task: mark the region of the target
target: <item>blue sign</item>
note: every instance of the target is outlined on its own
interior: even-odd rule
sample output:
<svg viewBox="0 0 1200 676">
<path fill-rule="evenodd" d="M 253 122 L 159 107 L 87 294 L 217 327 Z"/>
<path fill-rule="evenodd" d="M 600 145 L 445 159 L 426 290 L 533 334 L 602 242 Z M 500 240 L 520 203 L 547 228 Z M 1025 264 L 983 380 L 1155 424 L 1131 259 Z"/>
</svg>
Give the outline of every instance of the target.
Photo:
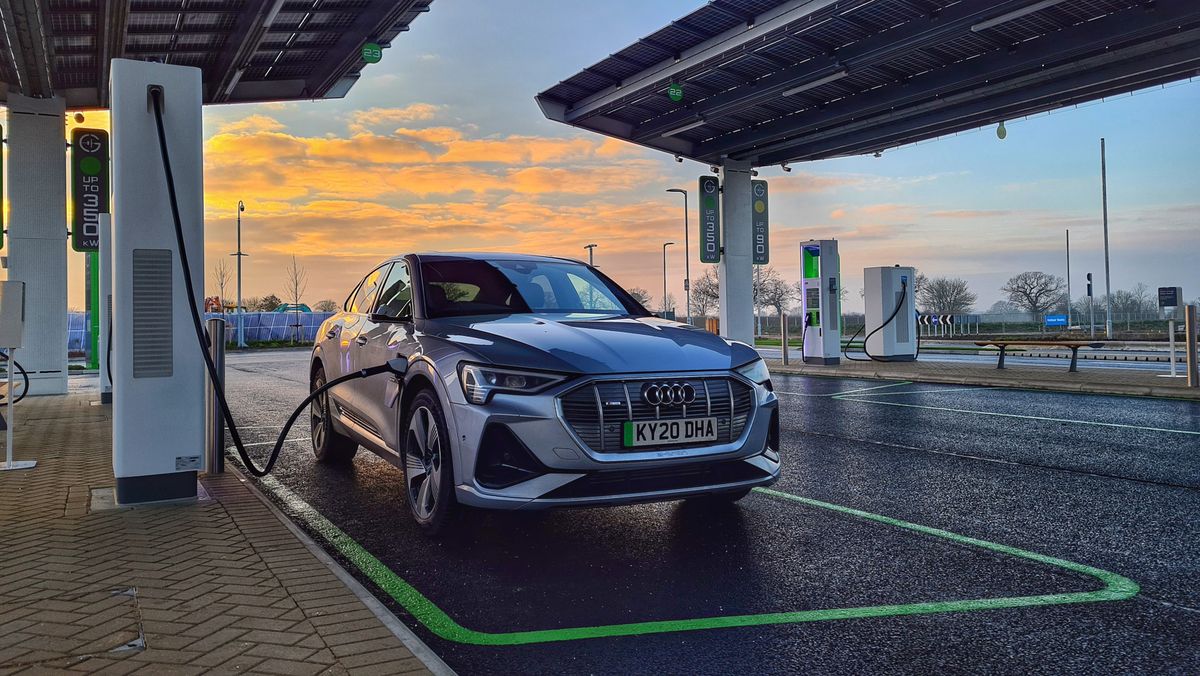
<svg viewBox="0 0 1200 676">
<path fill-rule="evenodd" d="M 1062 326 L 1064 327 L 1068 325 L 1068 319 L 1067 315 L 1060 314 L 1056 315 L 1045 315 L 1045 326 L 1049 327 L 1056 326 Z"/>
</svg>

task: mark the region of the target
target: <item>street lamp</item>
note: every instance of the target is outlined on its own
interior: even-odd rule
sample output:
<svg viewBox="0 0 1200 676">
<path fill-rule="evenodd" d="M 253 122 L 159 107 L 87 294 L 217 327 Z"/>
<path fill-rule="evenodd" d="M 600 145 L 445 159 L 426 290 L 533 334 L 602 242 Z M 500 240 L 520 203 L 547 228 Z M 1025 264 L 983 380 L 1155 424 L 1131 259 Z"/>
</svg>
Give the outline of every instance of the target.
<svg viewBox="0 0 1200 676">
<path fill-rule="evenodd" d="M 676 244 L 672 240 L 664 243 L 662 247 L 663 253 L 663 294 L 662 298 L 663 304 L 663 310 L 664 318 L 668 309 L 667 278 L 667 247 Z"/>
<path fill-rule="evenodd" d="M 687 193 L 685 189 L 672 188 L 665 191 L 671 193 L 678 193 L 683 196 L 684 216 L 685 250 L 685 274 L 684 283 L 686 310 L 687 322 L 691 326 L 692 318 L 692 309 L 690 299 L 690 256 Z"/>
<path fill-rule="evenodd" d="M 241 214 L 246 210 L 243 201 L 239 200 L 237 206 L 237 252 L 231 255 L 237 257 L 237 312 L 238 316 L 237 329 L 237 344 L 239 348 L 243 348 L 247 347 L 244 337 L 244 309 L 242 303 L 242 258 L 248 255 L 242 252 L 241 247 Z"/>
<path fill-rule="evenodd" d="M 588 254 L 589 266 L 593 265 L 594 260 L 593 253 L 594 255 L 594 250 L 598 245 L 594 243 L 584 245 L 584 248 L 588 250 Z"/>
</svg>

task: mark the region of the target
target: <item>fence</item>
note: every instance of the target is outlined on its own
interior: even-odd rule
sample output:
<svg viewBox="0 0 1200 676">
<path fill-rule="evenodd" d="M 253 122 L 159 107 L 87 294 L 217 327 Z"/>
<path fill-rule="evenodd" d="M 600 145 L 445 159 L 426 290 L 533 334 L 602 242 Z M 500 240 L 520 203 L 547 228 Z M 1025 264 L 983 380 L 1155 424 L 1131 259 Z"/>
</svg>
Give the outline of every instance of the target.
<svg viewBox="0 0 1200 676">
<path fill-rule="evenodd" d="M 244 336 L 248 343 L 295 340 L 299 343 L 312 343 L 315 339 L 318 328 L 332 313 L 304 313 L 255 312 L 244 314 Z M 71 311 L 68 315 L 68 353 L 74 355 L 89 355 L 90 351 L 88 332 L 90 313 Z M 237 314 L 206 313 L 205 319 L 220 317 L 226 319 L 226 343 L 235 343 L 237 336 Z"/>
</svg>

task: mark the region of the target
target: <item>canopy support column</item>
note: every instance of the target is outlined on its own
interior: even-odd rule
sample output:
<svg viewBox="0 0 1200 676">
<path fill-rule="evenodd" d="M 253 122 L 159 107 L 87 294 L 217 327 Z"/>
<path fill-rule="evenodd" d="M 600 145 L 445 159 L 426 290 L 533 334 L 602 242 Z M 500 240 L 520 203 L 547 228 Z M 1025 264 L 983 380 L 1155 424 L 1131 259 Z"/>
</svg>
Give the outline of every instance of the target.
<svg viewBox="0 0 1200 676">
<path fill-rule="evenodd" d="M 753 346 L 754 342 L 752 280 L 753 282 L 751 215 L 752 211 L 751 166 L 749 162 L 728 160 L 722 165 L 722 217 L 723 229 L 722 240 L 723 252 L 719 268 L 720 324 L 721 335 L 729 339 L 741 341 Z"/>
</svg>

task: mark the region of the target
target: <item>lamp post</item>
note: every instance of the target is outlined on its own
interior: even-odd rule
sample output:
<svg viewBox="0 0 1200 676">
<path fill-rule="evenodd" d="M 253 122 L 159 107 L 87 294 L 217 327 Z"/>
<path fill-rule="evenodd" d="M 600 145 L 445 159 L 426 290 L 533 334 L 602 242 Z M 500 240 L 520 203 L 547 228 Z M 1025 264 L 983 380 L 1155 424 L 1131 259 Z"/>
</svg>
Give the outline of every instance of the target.
<svg viewBox="0 0 1200 676">
<path fill-rule="evenodd" d="M 237 252 L 231 255 L 237 257 L 237 312 L 238 316 L 237 329 L 237 344 L 239 348 L 247 348 L 244 337 L 244 309 L 242 303 L 242 258 L 249 254 L 242 253 L 241 246 L 241 214 L 246 210 L 243 201 L 239 200 L 237 207 Z"/>
<path fill-rule="evenodd" d="M 675 188 L 665 190 L 670 193 L 678 193 L 683 196 L 684 218 L 685 248 L 685 273 L 684 284 L 687 322 L 691 326 L 692 316 L 692 308 L 690 300 L 690 255 L 687 194 L 687 190 Z"/>
<path fill-rule="evenodd" d="M 663 255 L 663 291 L 662 304 L 664 317 L 669 308 L 668 304 L 667 281 L 667 247 L 676 244 L 672 241 L 664 242 L 662 247 Z"/>
<path fill-rule="evenodd" d="M 594 258 L 593 256 L 594 252 L 594 248 L 596 248 L 598 244 L 592 243 L 584 246 L 584 248 L 588 250 L 588 256 L 589 266 L 593 266 L 594 262 Z"/>
<path fill-rule="evenodd" d="M 1109 248 L 1107 187 L 1105 146 L 1105 140 L 1102 136 L 1100 145 L 1101 153 L 1102 205 L 1105 264 L 1105 289 L 1106 293 L 1105 304 L 1106 310 L 1105 337 L 1111 340 L 1113 331 L 1112 320 L 1112 304 Z"/>
</svg>

